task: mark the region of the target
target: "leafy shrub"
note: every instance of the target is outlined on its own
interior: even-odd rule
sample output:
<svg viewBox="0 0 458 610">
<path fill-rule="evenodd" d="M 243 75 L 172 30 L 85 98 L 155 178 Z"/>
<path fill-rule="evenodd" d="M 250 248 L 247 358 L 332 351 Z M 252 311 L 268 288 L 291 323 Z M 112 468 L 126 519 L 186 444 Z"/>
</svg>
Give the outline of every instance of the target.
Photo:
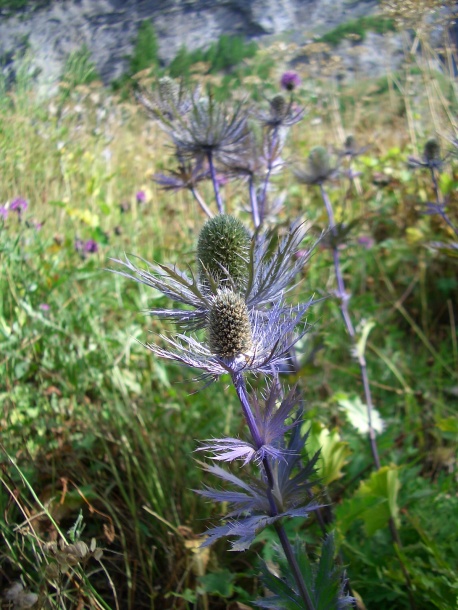
<svg viewBox="0 0 458 610">
<path fill-rule="evenodd" d="M 138 31 L 133 53 L 130 59 L 130 74 L 132 75 L 150 67 L 154 67 L 158 65 L 158 43 L 156 33 L 153 25 L 149 19 L 141 22 Z"/>
<path fill-rule="evenodd" d="M 239 64 L 246 58 L 252 57 L 256 54 L 257 46 L 254 42 L 246 43 L 242 36 L 234 36 L 222 35 L 216 42 L 212 43 L 207 50 L 198 49 L 190 52 L 183 46 L 169 66 L 169 72 L 172 77 L 179 77 L 188 74 L 192 65 L 202 61 L 210 63 L 209 72 L 214 73 L 223 70 L 229 70 Z"/>
<path fill-rule="evenodd" d="M 339 45 L 348 35 L 355 35 L 364 41 L 367 31 L 373 31 L 380 34 L 395 30 L 394 22 L 392 19 L 377 17 L 379 16 L 372 16 L 370 17 L 364 17 L 341 24 L 321 37 L 319 41 L 335 46 Z"/>
</svg>

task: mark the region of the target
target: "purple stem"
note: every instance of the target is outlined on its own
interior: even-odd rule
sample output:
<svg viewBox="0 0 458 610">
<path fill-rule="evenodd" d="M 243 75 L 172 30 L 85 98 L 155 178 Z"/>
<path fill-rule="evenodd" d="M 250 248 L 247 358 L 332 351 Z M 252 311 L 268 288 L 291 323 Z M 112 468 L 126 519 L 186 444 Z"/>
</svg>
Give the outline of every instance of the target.
<svg viewBox="0 0 458 610">
<path fill-rule="evenodd" d="M 305 604 L 306 610 L 315 610 L 313 603 L 308 591 L 292 548 L 283 526 L 278 520 L 274 525 L 287 560 L 289 564 L 298 588 L 300 594 Z M 242 410 L 255 445 L 258 450 L 263 444 L 258 428 L 249 403 L 248 394 L 243 376 L 239 373 L 232 373 L 232 380 L 242 407 Z M 262 459 L 262 463 L 268 484 L 267 495 L 271 512 L 271 516 L 277 516 L 279 513 L 272 491 L 274 484 L 274 479 L 270 463 L 267 457 Z"/>
<path fill-rule="evenodd" d="M 208 149 L 207 153 L 207 157 L 211 176 L 215 194 L 215 197 L 219 214 L 224 214 L 224 208 L 220 193 L 218 184 L 217 182 L 216 173 L 213 161 L 212 151 Z"/>
<path fill-rule="evenodd" d="M 260 225 L 260 221 L 258 203 L 255 184 L 254 185 L 254 180 L 253 176 L 250 176 L 249 183 L 249 190 L 250 202 L 252 213 L 253 223 L 256 230 Z"/>
<path fill-rule="evenodd" d="M 275 127 L 272 132 L 269 142 L 268 151 L 268 160 L 267 169 L 262 192 L 262 195 L 260 199 L 260 225 L 263 221 L 265 216 L 265 207 L 267 195 L 267 190 L 270 178 L 271 173 L 273 168 L 273 160 L 272 158 L 274 149 L 277 142 L 278 128 L 279 127 Z"/>
<path fill-rule="evenodd" d="M 350 296 L 345 289 L 345 285 L 340 263 L 340 259 L 337 244 L 332 246 L 335 275 L 338 288 L 337 295 L 340 300 L 340 307 L 346 328 L 354 347 L 356 344 L 356 333 L 349 312 L 348 304 Z M 365 396 L 368 422 L 370 447 L 374 463 L 378 471 L 381 466 L 372 419 L 373 405 L 366 363 L 364 355 L 358 353 L 358 362 L 360 367 Z M 327 211 L 331 232 L 334 237 L 337 237 L 336 225 L 332 206 L 327 193 L 321 183 L 320 188 L 321 196 Z"/>
<path fill-rule="evenodd" d="M 366 404 L 369 432 L 369 438 L 372 456 L 376 469 L 379 470 L 381 466 L 375 434 L 373 427 L 372 420 L 373 405 L 366 362 L 365 357 L 356 350 L 362 378 Z M 338 249 L 336 241 L 333 245 L 333 256 L 335 272 L 338 289 L 337 294 L 340 299 L 340 306 L 345 325 L 354 347 L 356 346 L 356 333 L 349 312 L 348 303 L 351 295 L 345 292 L 345 285 L 341 269 Z M 337 236 L 336 225 L 331 202 L 322 184 L 320 184 L 320 188 L 321 196 L 327 211 L 331 232 L 335 238 Z M 413 610 L 416 608 L 415 602 L 413 597 L 411 580 L 407 570 L 401 558 L 399 557 L 400 566 L 406 582 L 410 605 Z M 394 543 L 400 548 L 401 544 L 400 537 L 394 519 L 390 516 L 389 521 L 390 534 Z"/>
<path fill-rule="evenodd" d="M 210 219 L 214 217 L 214 215 L 205 203 L 200 195 L 194 187 L 190 188 L 192 194 L 199 205 L 203 211 Z"/>
<path fill-rule="evenodd" d="M 438 206 L 442 205 L 441 195 L 437 179 L 436 174 L 433 167 L 430 167 L 431 176 L 432 176 L 433 183 L 436 199 Z M 454 232 L 458 237 L 458 229 L 454 225 L 445 212 L 441 209 L 440 215 L 443 219 Z"/>
</svg>

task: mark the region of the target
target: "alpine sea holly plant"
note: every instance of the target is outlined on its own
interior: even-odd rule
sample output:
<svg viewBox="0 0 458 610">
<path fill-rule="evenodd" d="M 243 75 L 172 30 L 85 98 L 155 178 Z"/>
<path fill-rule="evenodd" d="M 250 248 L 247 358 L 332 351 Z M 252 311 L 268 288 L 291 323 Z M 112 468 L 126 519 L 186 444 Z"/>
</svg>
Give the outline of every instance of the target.
<svg viewBox="0 0 458 610">
<path fill-rule="evenodd" d="M 246 551 L 265 527 L 273 527 L 279 539 L 281 575 L 264 565 L 263 576 L 269 595 L 256 602 L 260 607 L 315 610 L 332 610 L 353 606 L 353 599 L 345 593 L 345 577 L 335 564 L 332 535 L 326 538 L 319 562 L 312 566 L 302 543 L 289 541 L 284 522 L 292 518 L 306 518 L 320 507 L 320 499 L 314 494 L 318 484 L 315 468 L 319 452 L 306 459 L 304 448 L 308 436 L 301 433 L 302 405 L 296 387 L 288 391 L 281 386 L 280 373 L 296 344 L 308 330 L 306 315 L 314 300 L 291 305 L 286 297 L 313 249 L 303 246 L 308 233 L 304 222 L 294 222 L 284 236 L 279 238 L 264 228 L 269 208 L 267 198 L 270 176 L 280 165 L 274 162 L 281 154 L 286 128 L 302 118 L 303 110 L 296 108 L 290 87 L 290 99 L 274 97 L 267 115 L 257 115 L 263 126 L 263 139 L 256 147 L 265 153 L 250 163 L 243 148 L 255 138 L 249 131 L 248 111 L 239 104 L 233 112 L 209 96 L 198 99 L 194 94 L 186 111 L 173 96 L 169 96 L 168 116 L 164 114 L 165 93 L 159 100 L 161 107 L 154 114 L 172 138 L 182 169 L 188 164 L 188 175 L 203 176 L 206 171 L 212 182 L 217 214 L 206 221 L 198 236 L 194 268 L 183 270 L 175 265 L 156 264 L 143 261 L 137 266 L 131 257 L 113 261 L 119 266 L 113 271 L 159 291 L 176 304 L 175 308 L 150 310 L 150 314 L 176 323 L 176 334 L 145 345 L 154 354 L 200 371 L 200 378 L 210 383 L 227 376 L 235 390 L 248 432 L 246 438 L 215 438 L 204 440 L 198 450 L 207 454 L 214 463 L 202 465 L 205 471 L 219 479 L 225 486 L 221 489 L 207 486 L 197 493 L 228 508 L 219 525 L 209 529 L 203 540 L 204 547 L 223 537 L 231 538 L 232 550 Z M 218 172 L 233 176 L 238 173 L 247 178 L 253 231 L 246 227 L 237 216 L 227 214 L 216 176 Z M 236 461 L 252 468 L 249 477 L 242 478 L 216 464 Z M 173 182 L 179 188 L 177 173 L 155 179 L 166 188 Z M 259 377 L 258 391 L 248 390 L 252 375 Z M 210 207 L 196 198 L 204 212 Z"/>
</svg>

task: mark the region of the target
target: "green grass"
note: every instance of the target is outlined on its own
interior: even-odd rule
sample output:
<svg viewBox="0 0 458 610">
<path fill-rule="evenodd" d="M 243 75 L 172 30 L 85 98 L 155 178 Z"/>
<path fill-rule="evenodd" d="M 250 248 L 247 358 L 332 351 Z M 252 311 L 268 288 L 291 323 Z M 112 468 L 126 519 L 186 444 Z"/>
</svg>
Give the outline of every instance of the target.
<svg viewBox="0 0 458 610">
<path fill-rule="evenodd" d="M 248 555 L 228 554 L 223 543 L 199 553 L 197 535 L 218 518 L 221 509 L 192 492 L 207 482 L 191 456 L 200 439 L 245 433 L 234 394 L 222 382 L 205 388 L 193 379 L 193 372 L 154 358 L 142 344 L 171 328 L 141 312 L 168 304 L 162 296 L 104 269 L 126 252 L 160 262 L 194 265 L 197 234 L 205 219 L 187 194 L 159 192 L 149 177 L 169 165 L 170 152 L 163 135 L 130 101 L 121 101 L 92 82 L 71 87 L 45 103 L 39 103 L 26 85 L 0 97 L 0 139 L 1 205 L 21 195 L 30 205 L 20 220 L 13 212 L 0 227 L 0 362 L 1 444 L 0 529 L 2 539 L 0 592 L 19 577 L 45 608 L 170 608 L 226 608 L 231 601 L 249 604 L 258 592 L 257 556 L 271 557 L 272 543 L 267 532 Z M 395 502 L 403 550 L 395 551 L 384 522 L 380 528 L 376 516 L 387 509 L 387 501 L 371 477 L 372 467 L 366 435 L 358 433 L 342 403 L 344 394 L 350 402 L 362 392 L 358 368 L 351 355 L 337 302 L 331 296 L 312 309 L 309 320 L 314 325 L 301 346 L 301 372 L 297 381 L 305 401 L 304 425 L 314 424 L 316 438 L 333 461 L 326 471 L 331 481 L 326 493 L 336 512 L 335 531 L 350 582 L 367 607 L 409 608 L 399 556 L 412 579 L 417 609 L 450 609 L 456 598 L 456 501 L 454 471 L 456 392 L 458 360 L 456 330 L 458 291 L 455 260 L 429 246 L 433 241 L 451 241 L 454 237 L 438 217 L 422 215 L 422 205 L 434 197 L 427 174 L 406 169 L 406 157 L 415 152 L 406 119 L 375 93 L 362 101 L 364 83 L 337 94 L 356 100 L 340 107 L 340 118 L 362 144 L 373 144 L 354 164 L 359 173 L 360 195 L 344 176 L 328 189 L 339 220 L 358 220 L 340 254 L 356 326 L 374 319 L 366 353 L 375 405 L 386 426 L 378 438 L 382 462 L 401 484 Z M 321 82 L 308 94 L 309 116 L 290 134 L 290 152 L 300 159 L 316 144 L 341 145 L 335 131 L 333 95 Z M 327 223 L 318 192 L 295 184 L 289 173 L 273 178 L 286 197 L 281 223 L 305 213 L 318 236 Z M 290 296 L 291 300 L 329 295 L 335 289 L 331 252 L 319 247 L 304 272 L 303 282 Z M 104 549 L 101 559 L 92 549 L 74 566 L 63 565 L 62 550 L 52 555 L 46 543 L 62 536 Z M 318 552 L 322 536 L 313 518 L 305 523 L 288 523 L 289 532 L 303 537 L 312 555 Z M 442 183 L 455 223 L 458 179 L 456 160 L 445 165 Z M 224 195 L 243 220 L 248 218 L 239 208 L 246 203 L 244 185 L 227 184 Z M 75 238 L 97 240 L 100 252 L 81 257 L 74 248 Z M 385 187 L 373 183 L 378 171 L 390 177 Z M 425 117 L 417 140 L 425 139 L 430 127 Z M 142 189 L 148 194 L 146 204 L 138 205 L 135 194 Z M 374 243 L 367 251 L 357 239 L 370 236 Z M 213 201 L 210 185 L 201 189 L 206 202 Z"/>
</svg>

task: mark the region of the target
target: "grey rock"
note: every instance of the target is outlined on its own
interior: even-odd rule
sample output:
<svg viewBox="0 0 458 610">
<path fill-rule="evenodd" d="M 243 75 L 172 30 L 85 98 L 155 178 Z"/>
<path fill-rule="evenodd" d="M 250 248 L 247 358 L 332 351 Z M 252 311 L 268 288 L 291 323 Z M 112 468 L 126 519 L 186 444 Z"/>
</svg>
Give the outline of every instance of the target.
<svg viewBox="0 0 458 610">
<path fill-rule="evenodd" d="M 128 66 L 128 57 L 132 52 L 139 25 L 143 20 L 150 19 L 154 25 L 158 38 L 160 59 L 165 64 L 171 61 L 183 45 L 189 49 L 204 48 L 224 34 L 242 35 L 249 39 L 256 39 L 288 33 L 301 42 L 331 29 L 340 23 L 373 13 L 377 6 L 376 0 L 351 1 L 347 0 L 52 0 L 49 5 L 33 10 L 27 9 L 13 16 L 0 15 L 0 54 L 6 71 L 15 69 L 14 56 L 28 44 L 31 70 L 38 73 L 37 79 L 41 89 L 48 92 L 55 88 L 69 54 L 85 45 L 90 49 L 91 56 L 104 83 L 108 83 L 122 74 Z M 380 65 L 379 56 L 384 44 L 374 35 L 368 38 L 366 64 Z"/>
</svg>

